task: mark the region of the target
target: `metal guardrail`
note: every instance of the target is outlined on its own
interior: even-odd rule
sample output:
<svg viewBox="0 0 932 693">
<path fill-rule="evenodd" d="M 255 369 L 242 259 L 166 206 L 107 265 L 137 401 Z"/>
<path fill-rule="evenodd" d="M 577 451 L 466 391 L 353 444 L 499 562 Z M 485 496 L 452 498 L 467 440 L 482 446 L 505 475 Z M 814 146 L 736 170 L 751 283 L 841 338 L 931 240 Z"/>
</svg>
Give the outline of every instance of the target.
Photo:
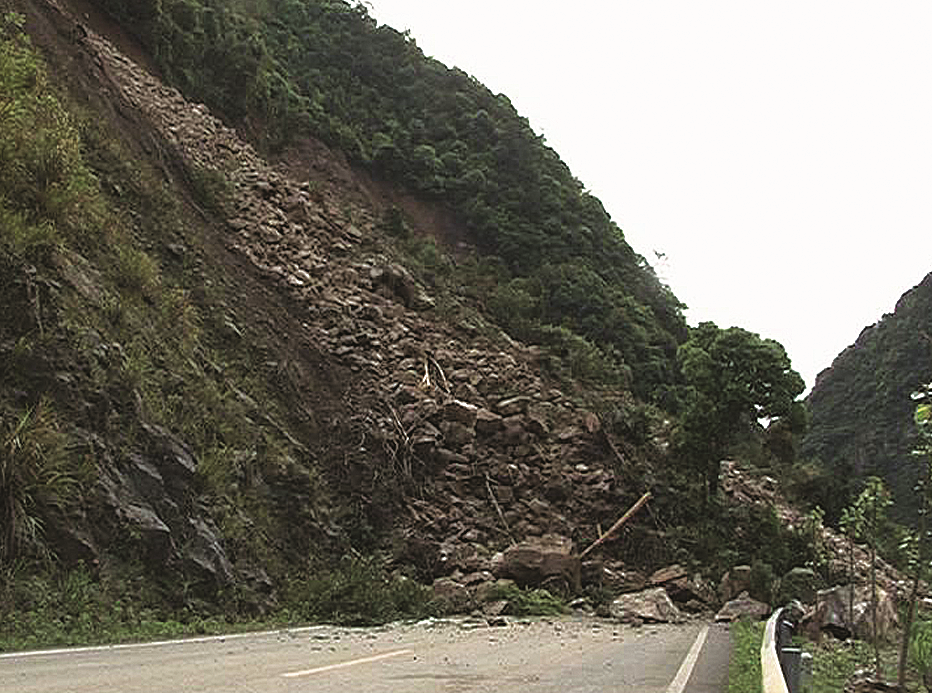
<svg viewBox="0 0 932 693">
<path fill-rule="evenodd" d="M 798 648 L 787 646 L 791 630 L 790 625 L 782 619 L 784 609 L 778 609 L 771 616 L 766 625 L 761 648 L 762 683 L 763 693 L 805 693 L 811 681 L 812 656 Z"/>
<path fill-rule="evenodd" d="M 789 693 L 777 652 L 776 633 L 778 624 L 783 610 L 778 608 L 771 616 L 767 622 L 761 647 L 762 686 L 763 693 Z"/>
</svg>

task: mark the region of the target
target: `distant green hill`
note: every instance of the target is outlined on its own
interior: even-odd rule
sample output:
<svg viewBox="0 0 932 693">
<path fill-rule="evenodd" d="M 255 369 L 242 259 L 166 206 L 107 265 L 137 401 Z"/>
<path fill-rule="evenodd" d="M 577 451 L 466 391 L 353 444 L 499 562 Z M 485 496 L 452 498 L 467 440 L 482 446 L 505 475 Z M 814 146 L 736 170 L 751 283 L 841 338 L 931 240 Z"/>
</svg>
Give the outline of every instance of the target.
<svg viewBox="0 0 932 693">
<path fill-rule="evenodd" d="M 595 346 L 640 396 L 660 401 L 675 378 L 674 353 L 687 334 L 680 303 L 643 258 L 631 248 L 598 199 L 588 193 L 558 156 L 516 111 L 506 96 L 496 95 L 467 74 L 425 56 L 409 36 L 374 21 L 363 4 L 331 0 L 267 0 L 260 2 L 225 0 L 94 0 L 136 34 L 168 78 L 190 98 L 204 101 L 232 121 L 258 130 L 267 147 L 280 147 L 297 134 L 311 134 L 346 152 L 353 161 L 406 189 L 451 208 L 471 232 L 470 240 L 487 257 L 498 258 L 493 292 L 485 297 L 504 327 L 520 338 L 564 350 L 577 347 L 578 337 Z"/>
<path fill-rule="evenodd" d="M 817 458 L 827 471 L 835 487 L 826 489 L 822 500 L 829 517 L 835 517 L 867 476 L 875 474 L 883 478 L 894 493 L 897 516 L 908 517 L 915 506 L 913 487 L 917 478 L 918 462 L 910 457 L 913 440 L 911 393 L 932 378 L 932 277 L 931 273 L 917 286 L 902 296 L 892 314 L 885 315 L 878 323 L 865 329 L 854 343 L 837 357 L 830 368 L 821 373 L 807 401 L 811 414 L 811 424 L 800 449 L 804 457 Z"/>
</svg>

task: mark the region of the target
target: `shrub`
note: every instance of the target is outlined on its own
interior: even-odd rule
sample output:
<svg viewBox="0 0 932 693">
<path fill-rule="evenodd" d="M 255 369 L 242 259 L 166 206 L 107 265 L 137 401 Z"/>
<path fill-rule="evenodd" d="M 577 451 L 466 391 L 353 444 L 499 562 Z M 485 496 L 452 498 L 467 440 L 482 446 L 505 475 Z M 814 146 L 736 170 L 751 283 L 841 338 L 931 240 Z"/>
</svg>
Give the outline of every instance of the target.
<svg viewBox="0 0 932 693">
<path fill-rule="evenodd" d="M 922 621 L 914 625 L 909 645 L 909 662 L 922 678 L 926 690 L 932 691 L 932 621 Z"/>
<path fill-rule="evenodd" d="M 489 601 L 507 601 L 506 613 L 515 616 L 551 616 L 565 614 L 568 610 L 564 602 L 546 589 L 522 589 L 513 584 L 499 586 L 492 590 L 489 596 Z"/>
<path fill-rule="evenodd" d="M 398 618 L 419 616 L 428 612 L 430 589 L 406 578 L 386 575 L 383 568 L 374 559 L 346 558 L 333 568 L 315 571 L 305 579 L 292 584 L 289 590 L 292 609 L 309 621 L 357 626 L 382 624 Z"/>
</svg>

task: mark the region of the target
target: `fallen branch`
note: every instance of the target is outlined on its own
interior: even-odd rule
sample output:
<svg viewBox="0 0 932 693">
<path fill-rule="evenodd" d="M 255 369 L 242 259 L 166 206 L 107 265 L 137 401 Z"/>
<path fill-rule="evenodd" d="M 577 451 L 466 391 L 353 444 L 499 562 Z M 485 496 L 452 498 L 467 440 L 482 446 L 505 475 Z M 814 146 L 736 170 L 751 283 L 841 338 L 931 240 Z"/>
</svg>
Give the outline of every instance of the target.
<svg viewBox="0 0 932 693">
<path fill-rule="evenodd" d="M 441 385 L 441 389 L 448 394 L 450 394 L 450 387 L 443 370 L 438 362 L 433 357 L 429 357 L 430 362 L 431 362 L 438 373 L 439 373 Z"/>
<path fill-rule="evenodd" d="M 580 554 L 580 559 L 584 558 L 590 552 L 609 538 L 619 529 L 643 506 L 647 503 L 651 496 L 651 492 L 646 492 L 613 526 L 596 541 Z"/>
<path fill-rule="evenodd" d="M 505 533 L 511 541 L 512 545 L 516 544 L 515 540 L 510 531 L 509 527 L 502 510 L 493 492 L 488 474 L 485 474 L 485 480 L 488 493 L 503 525 L 505 530 Z"/>
<path fill-rule="evenodd" d="M 623 469 L 627 469 L 630 466 L 619 450 L 609 433 L 606 426 L 602 423 L 602 432 L 605 439 L 611 450 L 621 465 Z"/>
</svg>

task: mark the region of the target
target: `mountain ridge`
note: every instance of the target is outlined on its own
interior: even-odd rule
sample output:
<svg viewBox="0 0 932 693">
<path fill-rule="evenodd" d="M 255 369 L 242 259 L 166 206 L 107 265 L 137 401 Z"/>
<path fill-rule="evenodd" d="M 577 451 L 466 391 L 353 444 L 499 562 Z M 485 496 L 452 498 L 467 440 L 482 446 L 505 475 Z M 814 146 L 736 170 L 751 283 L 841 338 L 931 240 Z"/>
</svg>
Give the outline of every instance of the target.
<svg viewBox="0 0 932 693">
<path fill-rule="evenodd" d="M 912 394 L 932 378 L 932 350 L 928 338 L 932 305 L 932 274 L 928 274 L 922 281 L 899 298 L 893 311 L 862 330 L 856 341 L 837 356 L 830 367 L 821 372 L 806 402 L 812 415 L 809 430 L 801 444 L 802 455 L 819 460 L 829 474 L 846 482 L 827 492 L 824 506 L 830 517 L 837 518 L 843 504 L 850 499 L 866 476 L 880 475 L 893 491 L 898 519 L 905 520 L 915 515 L 916 502 L 913 491 L 921 464 L 909 455 L 915 443 Z M 833 491 L 840 491 L 832 501 Z"/>
</svg>

